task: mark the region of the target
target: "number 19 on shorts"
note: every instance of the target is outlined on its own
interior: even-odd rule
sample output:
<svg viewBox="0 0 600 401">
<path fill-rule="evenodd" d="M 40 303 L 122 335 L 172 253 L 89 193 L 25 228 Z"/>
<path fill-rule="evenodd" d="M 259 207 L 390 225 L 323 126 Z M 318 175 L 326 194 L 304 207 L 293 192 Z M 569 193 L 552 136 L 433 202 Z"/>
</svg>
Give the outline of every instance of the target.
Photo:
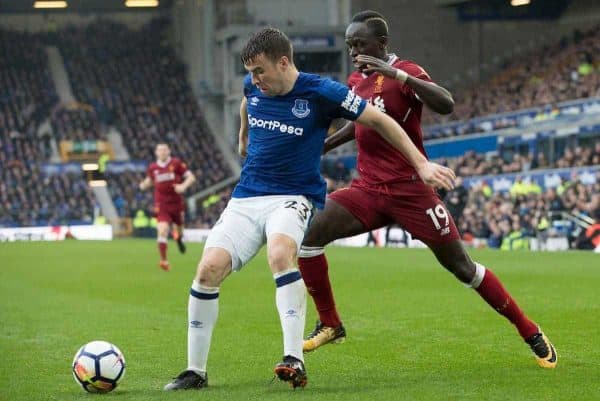
<svg viewBox="0 0 600 401">
<path fill-rule="evenodd" d="M 430 217 L 436 229 L 437 230 L 441 230 L 441 235 L 445 235 L 450 232 L 449 225 L 450 221 L 449 216 L 446 210 L 442 204 L 437 204 L 434 208 L 430 208 L 426 210 L 426 214 Z M 440 223 L 443 219 L 445 224 L 442 226 Z"/>
</svg>

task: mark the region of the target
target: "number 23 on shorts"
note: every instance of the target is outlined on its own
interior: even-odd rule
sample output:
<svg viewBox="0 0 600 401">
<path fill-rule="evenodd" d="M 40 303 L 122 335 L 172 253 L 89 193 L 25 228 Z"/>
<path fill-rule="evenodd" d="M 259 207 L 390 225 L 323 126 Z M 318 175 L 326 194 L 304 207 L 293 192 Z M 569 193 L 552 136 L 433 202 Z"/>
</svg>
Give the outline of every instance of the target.
<svg viewBox="0 0 600 401">
<path fill-rule="evenodd" d="M 293 209 L 298 211 L 298 214 L 302 221 L 305 223 L 311 211 L 311 207 L 310 207 L 303 202 L 299 202 L 294 200 L 288 200 L 290 201 L 285 201 L 284 205 L 284 209 L 285 208 Z"/>
</svg>

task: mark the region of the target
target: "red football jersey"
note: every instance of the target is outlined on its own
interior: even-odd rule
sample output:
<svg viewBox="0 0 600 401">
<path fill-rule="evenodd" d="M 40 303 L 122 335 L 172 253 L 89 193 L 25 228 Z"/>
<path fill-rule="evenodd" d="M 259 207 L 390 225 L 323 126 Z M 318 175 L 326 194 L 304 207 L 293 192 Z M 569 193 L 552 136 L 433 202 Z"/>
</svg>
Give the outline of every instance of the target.
<svg viewBox="0 0 600 401">
<path fill-rule="evenodd" d="M 150 164 L 147 170 L 148 177 L 150 177 L 154 184 L 155 189 L 154 194 L 156 203 L 183 203 L 183 196 L 175 192 L 174 185 L 183 182 L 183 177 L 188 171 L 186 164 L 177 158 L 169 158 L 164 164 L 157 161 Z"/>
<path fill-rule="evenodd" d="M 395 79 L 386 77 L 378 73 L 374 73 L 368 76 L 356 71 L 348 77 L 348 85 L 357 94 L 364 99 L 368 99 L 370 103 L 393 118 L 406 132 L 418 149 L 425 155 L 420 123 L 423 104 L 409 86 Z M 420 180 L 414 168 L 404 156 L 375 131 L 360 124 L 356 123 L 355 130 L 358 151 L 357 160 L 357 167 L 360 177 L 354 184 L 365 185 L 373 189 L 382 188 L 387 192 L 393 191 L 392 184 L 405 183 Z M 422 67 L 410 61 L 398 59 L 394 54 L 388 62 L 395 67 L 403 70 L 410 75 L 426 81 L 432 82 L 429 76 Z M 398 188 L 398 192 L 407 192 Z"/>
</svg>

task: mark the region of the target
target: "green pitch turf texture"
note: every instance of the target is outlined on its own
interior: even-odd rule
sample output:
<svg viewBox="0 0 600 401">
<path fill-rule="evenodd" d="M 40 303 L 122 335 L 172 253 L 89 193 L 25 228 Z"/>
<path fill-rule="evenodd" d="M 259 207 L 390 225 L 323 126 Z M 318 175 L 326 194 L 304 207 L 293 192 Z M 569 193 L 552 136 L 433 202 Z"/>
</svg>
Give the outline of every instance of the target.
<svg viewBox="0 0 600 401">
<path fill-rule="evenodd" d="M 179 255 L 173 242 L 169 247 L 173 269 L 169 274 L 158 269 L 155 242 L 148 240 L 122 240 L 110 242 L 0 243 L 0 400 L 311 400 L 600 400 L 600 255 L 580 252 L 545 253 L 473 251 L 474 258 L 494 269 L 525 310 L 540 323 L 556 346 L 561 359 L 555 370 L 540 369 L 515 329 L 488 307 L 474 292 L 465 288 L 441 268 L 427 250 L 329 248 L 328 253 L 334 287 L 349 337 L 344 345 L 328 345 L 305 357 L 309 378 L 307 388 L 294 390 L 278 380 L 270 384 L 273 366 L 282 357 L 282 341 L 274 301 L 274 286 L 263 251 L 240 273 L 233 274 L 221 287 L 220 314 L 209 358 L 209 389 L 165 394 L 161 387 L 186 366 L 186 320 L 188 292 L 202 246 L 189 243 L 187 255 Z M 99 338 L 118 344 L 127 359 L 127 373 L 116 391 L 105 395 L 86 394 L 73 380 L 70 370 L 71 358 L 82 344 Z M 309 298 L 307 331 L 314 325 L 315 314 Z"/>
</svg>

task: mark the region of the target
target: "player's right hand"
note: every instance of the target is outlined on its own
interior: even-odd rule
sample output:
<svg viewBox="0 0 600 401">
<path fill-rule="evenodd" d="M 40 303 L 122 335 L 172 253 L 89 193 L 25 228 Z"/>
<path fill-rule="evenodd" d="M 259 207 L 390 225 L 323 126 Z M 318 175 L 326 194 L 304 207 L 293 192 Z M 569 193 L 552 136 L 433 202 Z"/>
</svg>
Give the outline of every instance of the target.
<svg viewBox="0 0 600 401">
<path fill-rule="evenodd" d="M 428 161 L 420 168 L 416 170 L 422 180 L 427 184 L 437 188 L 443 188 L 447 190 L 452 190 L 454 187 L 454 181 L 456 176 L 453 170 L 433 162 Z"/>
</svg>

